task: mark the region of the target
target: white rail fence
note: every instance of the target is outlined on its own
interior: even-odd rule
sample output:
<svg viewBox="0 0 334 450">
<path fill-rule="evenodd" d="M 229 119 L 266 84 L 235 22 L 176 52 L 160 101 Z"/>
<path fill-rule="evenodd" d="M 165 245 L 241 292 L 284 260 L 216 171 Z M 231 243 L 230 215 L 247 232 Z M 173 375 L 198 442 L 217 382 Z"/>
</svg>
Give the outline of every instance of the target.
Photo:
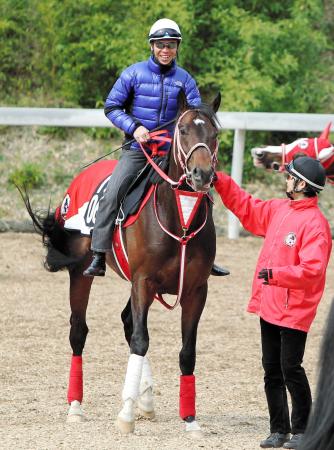
<svg viewBox="0 0 334 450">
<path fill-rule="evenodd" d="M 222 129 L 230 130 L 234 130 L 234 138 L 231 176 L 238 184 L 242 183 L 243 162 L 245 145 L 246 133 L 247 130 L 268 131 L 293 131 L 316 132 L 322 131 L 328 122 L 334 122 L 334 115 L 324 114 L 303 114 L 281 113 L 254 113 L 232 112 L 219 112 L 218 116 Z M 0 125 L 21 126 L 31 126 L 35 125 L 44 126 L 79 127 L 112 127 L 111 123 L 105 116 L 102 109 L 82 109 L 60 108 L 30 108 L 0 107 Z M 233 214 L 229 212 L 228 219 L 228 238 L 235 239 L 239 237 L 240 228 L 240 224 L 238 220 Z"/>
</svg>

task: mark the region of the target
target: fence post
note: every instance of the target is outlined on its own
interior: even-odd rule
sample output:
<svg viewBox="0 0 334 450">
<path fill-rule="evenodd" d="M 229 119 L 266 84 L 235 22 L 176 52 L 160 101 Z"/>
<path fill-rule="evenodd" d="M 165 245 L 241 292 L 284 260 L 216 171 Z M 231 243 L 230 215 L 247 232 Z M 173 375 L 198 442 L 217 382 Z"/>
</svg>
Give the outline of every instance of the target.
<svg viewBox="0 0 334 450">
<path fill-rule="evenodd" d="M 234 135 L 233 153 L 232 160 L 232 165 L 231 176 L 235 182 L 241 185 L 242 181 L 243 161 L 245 143 L 245 139 L 246 131 L 242 129 L 236 129 Z M 236 239 L 239 237 L 239 233 L 240 223 L 237 217 L 232 213 L 228 210 L 228 239 Z"/>
</svg>

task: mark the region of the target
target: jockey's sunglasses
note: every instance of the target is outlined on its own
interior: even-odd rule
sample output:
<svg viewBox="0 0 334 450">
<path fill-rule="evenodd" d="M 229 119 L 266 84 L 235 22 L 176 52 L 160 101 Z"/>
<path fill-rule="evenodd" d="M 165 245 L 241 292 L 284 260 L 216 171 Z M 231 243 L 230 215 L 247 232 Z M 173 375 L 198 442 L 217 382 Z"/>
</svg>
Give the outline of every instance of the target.
<svg viewBox="0 0 334 450">
<path fill-rule="evenodd" d="M 159 41 L 155 41 L 154 44 L 158 49 L 168 48 L 169 49 L 176 49 L 178 43 L 173 41 L 174 42 L 167 42 Z"/>
</svg>

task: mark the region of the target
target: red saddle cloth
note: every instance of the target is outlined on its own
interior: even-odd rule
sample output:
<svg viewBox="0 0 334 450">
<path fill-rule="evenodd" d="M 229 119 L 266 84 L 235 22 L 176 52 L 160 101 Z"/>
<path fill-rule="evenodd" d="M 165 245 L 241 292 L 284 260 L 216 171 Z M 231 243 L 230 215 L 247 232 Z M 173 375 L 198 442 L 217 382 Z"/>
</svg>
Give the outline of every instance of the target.
<svg viewBox="0 0 334 450">
<path fill-rule="evenodd" d="M 99 204 L 111 175 L 118 162 L 117 160 L 105 160 L 92 165 L 75 177 L 66 192 L 61 204 L 56 210 L 56 219 L 62 224 L 65 229 L 77 231 L 84 235 L 90 236 L 91 232 L 94 227 L 95 219 Z M 125 278 L 130 279 L 130 275 L 127 256 L 125 250 L 122 238 L 121 229 L 117 227 L 113 237 L 113 252 L 118 265 Z M 136 221 L 141 211 L 153 192 L 153 185 L 143 199 L 137 213 L 128 217 L 122 226 L 123 228 L 131 225 Z"/>
<path fill-rule="evenodd" d="M 117 160 L 108 160 L 95 163 L 75 177 L 66 192 L 61 204 L 56 210 L 56 218 L 66 229 L 78 231 L 82 234 L 89 236 L 94 227 L 96 215 L 101 198 L 102 198 L 111 175 L 118 162 Z M 142 209 L 148 200 L 153 190 L 153 185 L 143 199 L 137 213 L 128 217 L 122 227 L 128 227 L 136 221 Z"/>
<path fill-rule="evenodd" d="M 56 211 L 56 218 L 66 229 L 79 231 L 81 234 L 89 236 L 94 226 L 96 214 L 99 204 L 111 175 L 118 162 L 117 160 L 105 160 L 91 165 L 77 176 L 73 180 L 66 192 L 62 202 Z"/>
</svg>

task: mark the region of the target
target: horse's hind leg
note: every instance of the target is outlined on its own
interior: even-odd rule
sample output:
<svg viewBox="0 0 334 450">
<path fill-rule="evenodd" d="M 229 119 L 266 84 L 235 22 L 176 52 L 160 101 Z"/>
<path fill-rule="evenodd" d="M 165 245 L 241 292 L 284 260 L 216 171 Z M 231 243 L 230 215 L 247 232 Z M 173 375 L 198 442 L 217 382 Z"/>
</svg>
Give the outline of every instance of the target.
<svg viewBox="0 0 334 450">
<path fill-rule="evenodd" d="M 86 322 L 86 313 L 91 286 L 93 279 L 82 276 L 82 267 L 80 266 L 70 271 L 70 302 L 71 310 L 70 325 L 71 325 L 69 338 L 71 347 L 73 352 L 72 356 L 69 380 L 68 393 L 67 398 L 70 406 L 67 419 L 68 422 L 81 422 L 85 420 L 81 407 L 83 396 L 83 382 L 82 355 L 87 335 L 89 331 Z"/>
<path fill-rule="evenodd" d="M 196 359 L 196 348 L 197 330 L 199 321 L 205 304 L 207 292 L 207 283 L 199 288 L 189 296 L 183 299 L 181 303 L 182 309 L 182 348 L 179 355 L 179 363 L 181 372 L 180 381 L 180 416 L 185 422 L 187 432 L 196 438 L 202 437 L 202 433 L 196 420 L 195 395 L 195 380 L 194 371 Z"/>
<path fill-rule="evenodd" d="M 137 405 L 139 409 L 139 413 L 141 416 L 153 420 L 155 417 L 154 407 L 153 392 L 153 381 L 152 374 L 149 361 L 146 354 L 144 358 L 143 366 L 140 383 L 138 400 L 137 401 Z M 124 328 L 125 337 L 130 347 L 131 338 L 133 331 L 133 326 L 131 306 L 131 297 L 130 297 L 126 306 L 122 312 L 121 316 Z"/>
</svg>

